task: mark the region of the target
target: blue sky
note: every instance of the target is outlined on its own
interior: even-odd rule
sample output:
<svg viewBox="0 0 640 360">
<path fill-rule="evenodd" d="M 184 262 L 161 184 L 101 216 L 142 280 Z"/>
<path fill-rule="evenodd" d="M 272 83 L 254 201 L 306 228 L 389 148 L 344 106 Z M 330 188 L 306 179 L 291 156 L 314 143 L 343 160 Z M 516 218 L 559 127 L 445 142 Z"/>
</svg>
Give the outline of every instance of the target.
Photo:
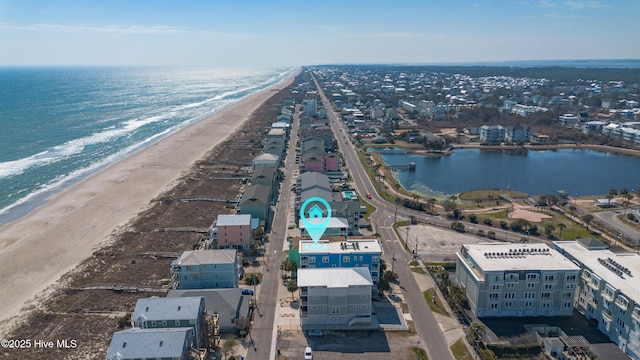
<svg viewBox="0 0 640 360">
<path fill-rule="evenodd" d="M 430 63 L 576 59 L 639 59 L 640 0 L 591 1 L 585 0 L 507 0 L 501 1 L 479 0 L 375 0 L 357 1 L 343 0 L 291 1 L 287 0 L 181 1 L 125 1 L 111 0 L 61 1 L 0 0 L 0 65 L 277 65 L 306 65 L 330 63 Z"/>
</svg>

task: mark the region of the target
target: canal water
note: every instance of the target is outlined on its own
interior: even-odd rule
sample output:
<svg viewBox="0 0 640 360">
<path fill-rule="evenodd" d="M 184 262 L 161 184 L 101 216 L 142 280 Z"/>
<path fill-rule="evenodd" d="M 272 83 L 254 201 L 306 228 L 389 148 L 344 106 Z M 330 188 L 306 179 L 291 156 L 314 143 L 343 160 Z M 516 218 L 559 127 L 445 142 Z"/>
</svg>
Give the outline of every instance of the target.
<svg viewBox="0 0 640 360">
<path fill-rule="evenodd" d="M 629 191 L 640 188 L 640 157 L 616 154 L 586 149 L 566 149 L 531 151 L 512 151 L 504 150 L 492 151 L 477 149 L 458 149 L 451 155 L 434 158 L 415 154 L 382 154 L 383 161 L 389 165 L 416 163 L 416 172 L 401 171 L 393 173 L 404 187 L 431 197 L 441 198 L 450 195 L 476 189 L 510 189 L 534 195 L 554 194 L 559 190 L 565 190 L 570 195 L 598 195 L 607 194 L 611 188 L 619 189 L 625 186 Z"/>
</svg>

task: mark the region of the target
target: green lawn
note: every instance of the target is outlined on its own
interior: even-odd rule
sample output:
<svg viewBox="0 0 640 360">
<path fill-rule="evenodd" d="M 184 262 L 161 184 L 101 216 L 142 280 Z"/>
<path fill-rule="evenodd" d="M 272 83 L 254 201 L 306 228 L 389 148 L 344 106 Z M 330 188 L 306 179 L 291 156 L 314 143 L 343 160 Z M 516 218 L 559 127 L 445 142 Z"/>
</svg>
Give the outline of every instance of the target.
<svg viewBox="0 0 640 360">
<path fill-rule="evenodd" d="M 464 343 L 463 339 L 459 339 L 456 343 L 453 344 L 450 348 L 455 359 L 458 360 L 473 360 L 473 356 L 472 355 L 468 350 Z"/>
<path fill-rule="evenodd" d="M 364 216 L 364 219 L 368 222 L 370 222 L 370 218 L 371 214 L 377 210 L 377 208 L 369 203 L 370 202 L 365 201 L 361 195 L 359 198 L 361 205 L 365 206 L 366 210 L 366 212 Z"/>
<path fill-rule="evenodd" d="M 449 315 L 442 305 L 442 300 L 437 296 L 436 295 L 436 300 L 435 304 L 433 301 L 433 297 L 436 293 L 433 287 L 423 292 L 423 295 L 430 308 L 431 311 L 443 315 L 447 316 Z"/>
<path fill-rule="evenodd" d="M 415 347 L 413 347 L 412 350 L 416 356 L 416 359 L 421 360 L 428 360 L 428 357 L 425 350 L 421 348 Z"/>
</svg>

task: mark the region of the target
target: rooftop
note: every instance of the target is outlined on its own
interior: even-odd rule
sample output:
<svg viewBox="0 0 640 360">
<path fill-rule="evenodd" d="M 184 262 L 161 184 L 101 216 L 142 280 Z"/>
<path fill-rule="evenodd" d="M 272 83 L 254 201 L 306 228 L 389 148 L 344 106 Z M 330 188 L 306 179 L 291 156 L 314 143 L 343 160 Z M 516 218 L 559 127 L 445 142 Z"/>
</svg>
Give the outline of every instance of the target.
<svg viewBox="0 0 640 360">
<path fill-rule="evenodd" d="M 237 254 L 237 250 L 233 249 L 215 249 L 211 250 L 200 250 L 184 251 L 174 264 L 182 266 L 189 265 L 212 264 L 233 264 L 236 260 Z"/>
<path fill-rule="evenodd" d="M 554 245 L 583 264 L 604 281 L 620 291 L 632 299 L 635 303 L 640 304 L 640 289 L 638 285 L 640 278 L 640 255 L 629 253 L 614 253 L 607 249 L 588 249 L 577 241 L 556 241 Z"/>
<path fill-rule="evenodd" d="M 237 215 L 218 215 L 216 225 L 219 226 L 229 226 L 250 225 L 251 221 L 251 214 L 239 214 Z"/>
<path fill-rule="evenodd" d="M 173 328 L 147 329 L 133 328 L 114 333 L 106 357 L 107 360 L 112 360 L 143 358 L 182 358 L 186 339 L 193 330 L 190 328 Z"/>
<path fill-rule="evenodd" d="M 135 309 L 132 315 L 132 318 L 135 324 L 146 321 L 193 319 L 198 319 L 200 312 L 200 304 L 205 300 L 201 297 L 171 298 L 153 297 L 140 299 L 137 301 Z"/>
<path fill-rule="evenodd" d="M 556 270 L 560 271 L 567 270 L 579 271 L 579 267 L 572 262 L 557 251 L 544 244 L 485 244 L 466 244 L 462 246 L 467 255 L 462 257 L 477 267 L 481 272 L 498 271 L 523 270 L 535 270 L 548 271 Z"/>
<path fill-rule="evenodd" d="M 345 241 L 341 239 L 343 241 L 330 241 L 323 239 L 318 241 L 318 245 L 323 245 L 316 248 L 316 246 L 312 240 L 299 240 L 299 251 L 300 255 L 321 254 L 341 254 L 370 253 L 381 253 L 381 248 L 377 239 L 362 239 Z"/>
<path fill-rule="evenodd" d="M 324 268 L 320 269 L 316 268 L 302 268 L 297 270 L 298 280 L 299 287 L 324 286 L 328 288 L 342 288 L 352 286 L 373 286 L 373 282 L 370 275 L 368 267 L 356 267 L 354 268 Z"/>
</svg>

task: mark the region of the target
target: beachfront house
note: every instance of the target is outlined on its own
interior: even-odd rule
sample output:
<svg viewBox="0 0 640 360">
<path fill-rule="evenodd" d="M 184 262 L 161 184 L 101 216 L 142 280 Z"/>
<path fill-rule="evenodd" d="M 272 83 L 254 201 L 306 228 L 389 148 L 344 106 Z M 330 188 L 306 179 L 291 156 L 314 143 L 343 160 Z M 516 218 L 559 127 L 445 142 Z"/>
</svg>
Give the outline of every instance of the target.
<svg viewBox="0 0 640 360">
<path fill-rule="evenodd" d="M 272 154 L 267 153 L 263 153 L 258 155 L 253 159 L 252 164 L 252 169 L 254 170 L 259 167 L 264 166 L 277 169 L 280 163 L 280 156 Z"/>
<path fill-rule="evenodd" d="M 172 298 L 158 297 L 154 297 L 139 299 L 137 303 L 131 319 L 133 327 L 144 329 L 175 328 L 188 328 L 192 329 L 192 337 L 190 341 L 197 348 L 203 346 L 206 334 L 204 313 L 205 314 L 204 297 Z"/>
<path fill-rule="evenodd" d="M 270 216 L 270 207 L 269 207 L 271 196 L 271 188 L 264 185 L 256 184 L 248 187 L 244 192 L 238 205 L 239 213 L 242 214 L 250 214 L 252 218 L 259 218 L 262 226 L 268 228 Z"/>
<path fill-rule="evenodd" d="M 219 215 L 216 221 L 212 227 L 212 239 L 216 241 L 219 249 L 226 248 L 247 249 L 253 246 L 253 231 L 251 227 L 251 214 L 238 214 L 236 215 Z"/>
<path fill-rule="evenodd" d="M 196 289 L 219 288 L 233 288 L 238 286 L 238 281 L 242 275 L 241 263 L 238 259 L 237 250 L 233 249 L 217 249 L 215 250 L 200 250 L 186 251 L 176 260 L 171 263 L 171 279 L 176 289 Z"/>
<path fill-rule="evenodd" d="M 221 332 L 234 332 L 249 325 L 251 306 L 251 295 L 244 295 L 242 288 L 231 288 L 229 289 L 212 289 L 190 290 L 171 290 L 167 296 L 169 298 L 203 297 L 205 304 L 205 310 L 207 314 L 218 314 L 217 324 Z"/>
<path fill-rule="evenodd" d="M 303 328 L 350 329 L 354 326 L 370 325 L 371 321 L 372 305 L 371 298 L 373 283 L 368 269 L 361 267 L 337 268 L 320 269 L 308 268 L 298 269 L 298 281 L 300 301 L 300 323 Z"/>
<path fill-rule="evenodd" d="M 266 186 L 270 189 L 271 197 L 270 201 L 274 199 L 277 195 L 278 181 L 277 177 L 278 173 L 277 173 L 276 169 L 267 167 L 260 167 L 256 168 L 251 177 L 250 180 L 251 185 L 261 185 Z"/>
<path fill-rule="evenodd" d="M 504 141 L 505 135 L 505 129 L 502 125 L 487 126 L 489 125 L 484 125 L 480 127 L 480 142 L 500 142 Z"/>
<path fill-rule="evenodd" d="M 114 333 L 106 355 L 106 360 L 153 360 L 160 359 L 187 360 L 191 359 L 190 352 L 193 346 L 192 339 L 194 338 L 193 329 L 189 327 L 181 327 L 179 328 L 151 328 L 147 329 L 139 328 L 133 328 L 116 332 Z"/>
</svg>

